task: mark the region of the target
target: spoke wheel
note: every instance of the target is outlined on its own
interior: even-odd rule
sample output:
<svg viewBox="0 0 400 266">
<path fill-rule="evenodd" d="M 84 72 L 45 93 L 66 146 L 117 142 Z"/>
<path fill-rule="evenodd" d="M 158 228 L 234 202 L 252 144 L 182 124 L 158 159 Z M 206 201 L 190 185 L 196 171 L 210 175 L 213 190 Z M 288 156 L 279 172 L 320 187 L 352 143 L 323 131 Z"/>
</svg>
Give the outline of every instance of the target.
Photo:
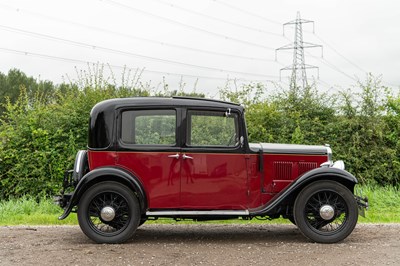
<svg viewBox="0 0 400 266">
<path fill-rule="evenodd" d="M 79 224 L 83 232 L 90 238 L 96 242 L 101 243 L 121 243 L 132 237 L 139 224 L 140 218 L 139 206 L 137 199 L 127 187 L 121 184 L 114 182 L 102 182 L 95 185 L 85 192 L 80 201 L 78 208 L 78 216 Z"/>
<path fill-rule="evenodd" d="M 334 243 L 342 240 L 348 236 L 353 230 L 358 220 L 358 208 L 353 194 L 344 186 L 336 182 L 330 181 L 318 181 L 304 188 L 299 194 L 296 200 L 294 208 L 295 220 L 296 224 L 304 235 L 314 241 L 324 243 Z"/>
</svg>

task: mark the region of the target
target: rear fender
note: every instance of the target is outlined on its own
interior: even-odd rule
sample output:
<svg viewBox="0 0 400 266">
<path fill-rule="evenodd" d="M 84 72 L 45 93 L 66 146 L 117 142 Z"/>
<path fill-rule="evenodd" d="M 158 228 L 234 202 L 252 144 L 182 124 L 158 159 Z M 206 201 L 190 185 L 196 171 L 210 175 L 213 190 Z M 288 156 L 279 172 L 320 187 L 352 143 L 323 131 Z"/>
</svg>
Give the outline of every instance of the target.
<svg viewBox="0 0 400 266">
<path fill-rule="evenodd" d="M 64 210 L 64 213 L 57 219 L 61 220 L 66 218 L 70 213 L 75 206 L 78 205 L 79 201 L 83 194 L 87 189 L 93 185 L 103 181 L 113 181 L 121 183 L 127 185 L 138 198 L 140 204 L 141 212 L 144 213 L 147 207 L 147 199 L 142 185 L 138 178 L 134 176 L 128 172 L 120 168 L 108 167 L 98 168 L 88 173 L 81 178 L 79 182 L 75 188 L 67 205 Z"/>
<path fill-rule="evenodd" d="M 321 167 L 309 171 L 304 174 L 297 179 L 283 190 L 276 195 L 266 204 L 258 208 L 250 210 L 250 215 L 255 216 L 264 215 L 275 214 L 276 208 L 286 202 L 294 200 L 297 195 L 304 187 L 313 182 L 320 180 L 330 180 L 335 181 L 342 184 L 354 193 L 354 187 L 358 182 L 357 178 L 350 173 L 344 170 L 336 168 L 328 167 Z"/>
</svg>

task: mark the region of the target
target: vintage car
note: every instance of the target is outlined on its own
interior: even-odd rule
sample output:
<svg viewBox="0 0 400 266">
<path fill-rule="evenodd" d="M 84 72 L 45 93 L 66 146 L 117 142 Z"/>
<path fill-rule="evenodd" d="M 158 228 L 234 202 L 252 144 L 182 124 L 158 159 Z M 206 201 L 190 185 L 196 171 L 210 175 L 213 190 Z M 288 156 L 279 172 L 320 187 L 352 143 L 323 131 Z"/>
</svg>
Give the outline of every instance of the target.
<svg viewBox="0 0 400 266">
<path fill-rule="evenodd" d="M 178 220 L 189 219 L 200 221 L 225 219 L 286 218 L 298 227 L 304 236 L 315 242 L 332 243 L 345 239 L 353 230 L 357 222 L 359 213 L 363 214 L 368 200 L 355 195 L 356 177 L 344 170 L 343 161 L 333 162 L 331 149 L 328 144 L 319 146 L 263 143 L 249 143 L 243 105 L 214 100 L 183 97 L 163 98 L 147 97 L 105 100 L 94 106 L 90 115 L 88 139 L 88 148 L 77 153 L 73 170 L 67 171 L 64 177 L 63 190 L 57 200 L 64 212 L 58 219 L 65 219 L 72 211 L 77 212 L 80 227 L 87 236 L 98 243 L 120 243 L 132 238 L 137 228 L 149 219 L 170 218 Z"/>
</svg>

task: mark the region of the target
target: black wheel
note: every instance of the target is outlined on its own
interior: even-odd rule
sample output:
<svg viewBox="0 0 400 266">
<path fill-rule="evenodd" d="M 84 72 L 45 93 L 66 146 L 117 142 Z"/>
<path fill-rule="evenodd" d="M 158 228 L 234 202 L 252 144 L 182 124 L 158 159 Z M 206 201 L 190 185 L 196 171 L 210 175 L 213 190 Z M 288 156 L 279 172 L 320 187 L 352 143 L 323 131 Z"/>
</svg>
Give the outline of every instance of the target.
<svg viewBox="0 0 400 266">
<path fill-rule="evenodd" d="M 356 201 L 351 191 L 343 185 L 333 181 L 319 181 L 309 185 L 302 190 L 297 197 L 294 206 L 294 217 L 296 224 L 304 236 L 316 242 L 325 243 L 334 243 L 343 240 L 353 231 L 358 219 L 358 209 Z"/>
<path fill-rule="evenodd" d="M 83 195 L 78 205 L 78 218 L 79 224 L 83 232 L 91 239 L 98 243 L 121 243 L 131 238 L 135 232 L 140 222 L 140 213 L 138 201 L 132 192 L 124 185 L 114 182 L 101 182 L 88 189 Z"/>
</svg>

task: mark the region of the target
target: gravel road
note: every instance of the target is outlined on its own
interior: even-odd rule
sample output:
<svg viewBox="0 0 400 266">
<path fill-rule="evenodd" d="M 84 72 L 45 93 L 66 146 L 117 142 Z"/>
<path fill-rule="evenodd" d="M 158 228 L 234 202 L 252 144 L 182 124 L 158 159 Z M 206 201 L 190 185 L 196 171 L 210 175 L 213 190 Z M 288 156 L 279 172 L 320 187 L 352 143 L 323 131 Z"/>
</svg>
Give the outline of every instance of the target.
<svg viewBox="0 0 400 266">
<path fill-rule="evenodd" d="M 144 225 L 137 230 L 134 239 L 124 244 L 113 245 L 95 244 L 84 235 L 78 226 L 24 226 L 0 227 L 0 265 L 182 265 L 323 265 L 400 265 L 400 224 L 359 224 L 351 235 L 345 241 L 335 244 L 317 244 L 306 240 L 294 225 L 267 225 L 254 224 L 250 225 L 218 224 L 178 224 L 154 224 Z"/>
</svg>

